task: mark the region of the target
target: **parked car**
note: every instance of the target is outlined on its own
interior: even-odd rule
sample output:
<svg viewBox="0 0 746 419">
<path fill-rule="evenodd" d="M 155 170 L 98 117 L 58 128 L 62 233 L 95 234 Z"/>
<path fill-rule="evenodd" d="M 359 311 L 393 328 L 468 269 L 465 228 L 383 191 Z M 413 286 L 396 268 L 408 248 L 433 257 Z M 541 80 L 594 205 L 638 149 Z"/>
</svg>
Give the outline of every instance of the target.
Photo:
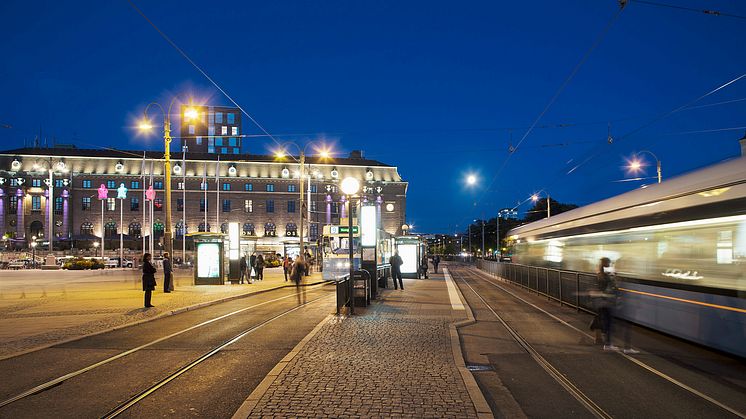
<svg viewBox="0 0 746 419">
<path fill-rule="evenodd" d="M 110 261 L 114 261 L 116 264 L 115 268 L 116 267 L 134 268 L 134 260 L 130 258 L 125 257 L 123 261 L 124 262 L 120 262 L 120 258 L 118 257 L 112 257 L 114 258 L 109 258 Z"/>
<path fill-rule="evenodd" d="M 29 267 L 30 265 L 30 260 L 18 259 L 14 260 L 13 260 L 8 264 L 8 268 L 16 270 L 21 269 L 25 269 Z"/>
</svg>

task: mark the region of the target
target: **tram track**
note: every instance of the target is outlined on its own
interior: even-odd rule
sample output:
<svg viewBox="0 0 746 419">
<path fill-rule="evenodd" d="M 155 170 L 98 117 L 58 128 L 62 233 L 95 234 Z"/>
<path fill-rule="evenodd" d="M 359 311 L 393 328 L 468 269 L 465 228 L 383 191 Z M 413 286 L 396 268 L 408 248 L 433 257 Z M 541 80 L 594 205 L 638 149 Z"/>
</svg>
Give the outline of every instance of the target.
<svg viewBox="0 0 746 419">
<path fill-rule="evenodd" d="M 709 403 L 740 418 L 746 418 L 746 414 L 682 382 L 646 363 L 639 359 L 619 351 L 618 354 L 634 364 L 686 392 L 708 402 Z M 529 306 L 538 311 L 562 325 L 587 338 L 591 339 L 595 338 L 591 334 L 575 326 L 518 295 L 512 291 L 489 279 L 485 278 L 487 274 L 478 270 L 469 269 L 469 272 L 475 274 L 472 278 L 478 279 L 498 289 L 524 304 Z M 488 308 L 499 320 L 513 336 L 513 332 L 517 333 L 502 317 L 498 315 L 480 293 L 475 290 L 464 277 L 461 273 L 455 270 L 451 273 L 456 273 L 461 281 L 469 287 L 472 291 Z M 572 394 L 577 400 L 576 394 Z M 581 402 L 587 408 L 589 407 Z"/>
<path fill-rule="evenodd" d="M 200 322 L 150 341 L 73 371 L 44 382 L 0 401 L 0 409 L 19 401 L 57 387 L 70 380 L 121 359 L 173 338 L 177 337 L 242 313 L 286 300 L 297 298 L 296 292 L 290 294 L 247 306 Z M 259 329 L 267 324 L 314 302 L 331 297 L 326 295 L 308 301 L 252 326 L 218 346 L 223 346 L 229 342 L 234 343 L 242 337 Z M 309 287 L 309 292 L 320 290 L 329 284 L 322 284 Z"/>
<path fill-rule="evenodd" d="M 216 354 L 237 342 L 246 336 L 275 321 L 285 316 L 301 309 L 315 302 L 333 297 L 327 295 L 307 301 L 307 302 L 284 311 L 256 325 L 245 330 L 226 341 L 206 352 L 192 361 L 182 366 L 167 376 L 145 389 L 130 398 L 105 414 L 100 417 L 103 419 L 111 419 L 119 416 L 183 374 L 206 361 Z"/>
</svg>

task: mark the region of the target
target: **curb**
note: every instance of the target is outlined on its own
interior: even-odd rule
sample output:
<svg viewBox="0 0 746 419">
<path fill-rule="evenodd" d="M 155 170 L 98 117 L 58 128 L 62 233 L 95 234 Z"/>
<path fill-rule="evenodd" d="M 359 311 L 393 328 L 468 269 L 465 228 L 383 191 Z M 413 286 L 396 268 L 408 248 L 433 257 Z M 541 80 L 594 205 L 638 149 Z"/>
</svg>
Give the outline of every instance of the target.
<svg viewBox="0 0 746 419">
<path fill-rule="evenodd" d="M 268 292 L 284 288 L 294 288 L 296 285 L 281 285 L 276 287 L 230 296 L 215 300 L 198 303 L 188 306 L 171 310 L 152 317 L 128 323 L 123 324 L 87 334 L 73 337 L 50 343 L 28 349 L 0 357 L 0 361 L 2 361 L 56 346 L 111 332 L 129 327 L 138 325 L 167 317 L 189 311 L 191 311 L 213 305 Z M 320 281 L 318 282 L 310 282 L 302 285 L 305 286 L 310 286 L 331 283 L 330 281 Z"/>
<path fill-rule="evenodd" d="M 234 414 L 231 419 L 242 419 L 248 417 L 259 402 L 282 372 L 293 360 L 307 344 L 321 329 L 325 325 L 332 319 L 337 316 L 333 314 L 330 314 L 318 324 L 271 370 L 246 399 Z"/>
<path fill-rule="evenodd" d="M 456 366 L 466 387 L 475 409 L 478 418 L 495 418 L 490 407 L 476 381 L 472 373 L 467 369 L 457 328 L 476 323 L 471 307 L 467 303 L 458 286 L 455 286 L 457 292 L 466 310 L 467 318 L 468 319 L 449 324 L 449 332 L 452 352 Z M 444 276 L 455 283 L 450 275 L 448 268 L 444 266 L 443 270 Z"/>
</svg>

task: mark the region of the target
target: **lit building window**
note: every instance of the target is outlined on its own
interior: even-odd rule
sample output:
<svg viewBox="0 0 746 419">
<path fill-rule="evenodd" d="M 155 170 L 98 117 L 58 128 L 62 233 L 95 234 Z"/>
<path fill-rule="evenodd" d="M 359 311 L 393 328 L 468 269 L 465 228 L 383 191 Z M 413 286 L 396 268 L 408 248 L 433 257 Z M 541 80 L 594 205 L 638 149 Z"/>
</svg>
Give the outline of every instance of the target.
<svg viewBox="0 0 746 419">
<path fill-rule="evenodd" d="M 85 211 L 91 209 L 91 198 L 89 197 L 84 197 L 82 198 L 81 209 Z"/>
<path fill-rule="evenodd" d="M 222 126 L 221 129 L 221 135 L 228 135 L 228 127 L 226 126 Z"/>
<path fill-rule="evenodd" d="M 184 182 L 178 182 L 177 187 L 178 190 L 184 190 L 185 186 Z"/>
<path fill-rule="evenodd" d="M 250 223 L 247 223 L 243 224 L 243 233 L 246 235 L 254 235 L 255 233 L 254 225 Z"/>
<path fill-rule="evenodd" d="M 245 191 L 253 191 L 253 184 L 251 183 L 246 183 L 245 186 Z"/>
<path fill-rule="evenodd" d="M 288 185 L 288 192 L 297 192 L 297 185 L 293 184 L 289 184 L 291 185 Z"/>
<path fill-rule="evenodd" d="M 82 187 L 85 188 L 91 188 L 92 186 L 92 181 L 90 180 L 83 180 L 82 183 Z M 12 184 L 11 186 L 13 186 Z"/>
<path fill-rule="evenodd" d="M 195 134 L 195 125 L 189 125 L 188 128 L 188 133 L 192 135 Z"/>
<path fill-rule="evenodd" d="M 33 195 L 31 200 L 32 204 L 31 206 L 31 210 L 35 212 L 37 211 L 41 211 L 41 197 L 37 195 Z"/>
<path fill-rule="evenodd" d="M 133 198 L 130 198 L 130 210 L 133 211 L 139 211 L 139 198 L 135 197 L 131 197 Z"/>
<path fill-rule="evenodd" d="M 290 213 L 295 213 L 296 209 L 296 202 L 294 201 L 287 201 L 287 212 Z"/>
<path fill-rule="evenodd" d="M 107 212 L 108 211 L 115 211 L 116 209 L 116 198 L 110 197 L 112 198 L 107 198 L 106 203 Z"/>
<path fill-rule="evenodd" d="M 140 182 L 138 181 L 131 181 L 131 189 L 140 189 Z"/>
<path fill-rule="evenodd" d="M 247 213 L 253 213 L 253 201 L 248 199 L 244 201 L 244 211 Z"/>
<path fill-rule="evenodd" d="M 106 183 L 106 187 L 109 189 L 114 189 L 117 187 L 116 182 L 117 181 L 112 180 L 108 180 Z"/>
<path fill-rule="evenodd" d="M 222 211 L 225 212 L 230 212 L 231 210 L 231 200 L 229 199 L 224 199 L 222 203 Z"/>
<path fill-rule="evenodd" d="M 223 123 L 223 113 L 221 112 L 216 112 L 215 115 L 215 123 Z"/>
<path fill-rule="evenodd" d="M 232 127 L 231 130 L 231 135 L 235 135 L 233 136 L 239 135 L 238 127 Z"/>
<path fill-rule="evenodd" d="M 155 181 L 154 184 L 154 189 L 163 189 L 163 181 Z"/>
<path fill-rule="evenodd" d="M 230 183 L 223 183 L 222 186 L 222 190 L 225 191 L 229 191 L 231 190 L 231 186 Z"/>
<path fill-rule="evenodd" d="M 233 113 L 226 113 L 227 121 L 228 124 L 234 124 L 235 122 L 235 114 Z"/>
<path fill-rule="evenodd" d="M 32 187 L 41 187 L 41 179 L 32 179 Z"/>
<path fill-rule="evenodd" d="M 274 184 L 267 184 L 266 187 L 266 191 L 269 192 L 274 192 L 275 188 Z"/>
</svg>

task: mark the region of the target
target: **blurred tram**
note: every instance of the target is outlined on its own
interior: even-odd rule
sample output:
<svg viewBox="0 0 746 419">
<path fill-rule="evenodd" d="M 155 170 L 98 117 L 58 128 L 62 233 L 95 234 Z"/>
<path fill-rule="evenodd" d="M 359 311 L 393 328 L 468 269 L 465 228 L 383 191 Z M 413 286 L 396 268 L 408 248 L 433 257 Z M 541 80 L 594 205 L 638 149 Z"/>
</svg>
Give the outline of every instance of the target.
<svg viewBox="0 0 746 419">
<path fill-rule="evenodd" d="M 539 221 L 517 227 L 507 234 L 512 250 L 512 263 L 582 272 L 595 273 L 601 257 L 610 257 L 622 291 L 621 315 L 630 321 L 746 358 L 746 158 L 741 157 L 639 189 Z"/>
</svg>

